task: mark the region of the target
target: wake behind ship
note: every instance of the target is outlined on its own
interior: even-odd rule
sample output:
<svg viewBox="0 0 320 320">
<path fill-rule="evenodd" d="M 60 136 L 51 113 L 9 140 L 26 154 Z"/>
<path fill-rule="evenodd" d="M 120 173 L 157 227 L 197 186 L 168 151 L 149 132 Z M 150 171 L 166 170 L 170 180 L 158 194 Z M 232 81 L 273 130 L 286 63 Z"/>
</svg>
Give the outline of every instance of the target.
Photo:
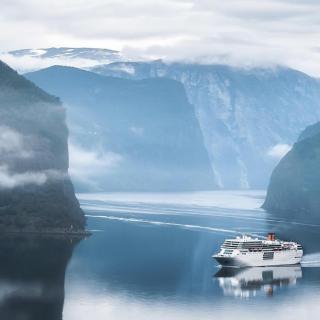
<svg viewBox="0 0 320 320">
<path fill-rule="evenodd" d="M 212 256 L 217 260 L 220 265 L 227 266 L 241 267 L 252 266 L 265 266 L 288 265 L 292 265 L 300 263 L 303 255 L 303 250 L 301 245 L 295 242 L 288 242 L 275 239 L 275 233 L 269 233 L 267 239 L 263 240 L 262 239 L 254 238 L 244 235 L 235 239 L 226 239 L 220 249 L 219 253 Z"/>
</svg>

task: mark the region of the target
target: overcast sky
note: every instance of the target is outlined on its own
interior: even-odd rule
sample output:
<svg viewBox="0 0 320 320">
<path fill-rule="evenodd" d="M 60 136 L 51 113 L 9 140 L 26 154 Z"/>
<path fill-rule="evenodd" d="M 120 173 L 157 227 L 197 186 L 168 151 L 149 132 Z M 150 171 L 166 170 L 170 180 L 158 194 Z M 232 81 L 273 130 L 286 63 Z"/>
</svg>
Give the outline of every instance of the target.
<svg viewBox="0 0 320 320">
<path fill-rule="evenodd" d="M 0 42 L 2 51 L 25 48 L 52 47 L 50 46 L 99 47 L 123 50 L 127 55 L 154 58 L 165 58 L 169 60 L 186 60 L 200 62 L 216 62 L 242 66 L 284 64 L 304 71 L 310 74 L 320 76 L 320 0 L 169 0 L 51 0 L 0 0 Z"/>
</svg>

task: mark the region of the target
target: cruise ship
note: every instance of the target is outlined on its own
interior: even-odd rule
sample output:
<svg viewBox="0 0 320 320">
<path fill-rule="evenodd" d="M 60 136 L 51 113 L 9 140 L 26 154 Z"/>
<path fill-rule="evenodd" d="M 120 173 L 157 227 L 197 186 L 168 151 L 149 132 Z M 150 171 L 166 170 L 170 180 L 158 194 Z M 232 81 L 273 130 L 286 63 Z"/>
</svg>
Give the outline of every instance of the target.
<svg viewBox="0 0 320 320">
<path fill-rule="evenodd" d="M 243 235 L 234 239 L 226 239 L 221 248 L 219 253 L 213 255 L 213 258 L 217 260 L 220 265 L 225 266 L 239 267 L 258 266 L 266 266 L 289 265 L 299 264 L 303 255 L 303 250 L 301 245 L 295 242 L 289 242 L 276 239 L 274 233 L 269 233 L 266 239 L 253 238 L 247 235 Z"/>
</svg>

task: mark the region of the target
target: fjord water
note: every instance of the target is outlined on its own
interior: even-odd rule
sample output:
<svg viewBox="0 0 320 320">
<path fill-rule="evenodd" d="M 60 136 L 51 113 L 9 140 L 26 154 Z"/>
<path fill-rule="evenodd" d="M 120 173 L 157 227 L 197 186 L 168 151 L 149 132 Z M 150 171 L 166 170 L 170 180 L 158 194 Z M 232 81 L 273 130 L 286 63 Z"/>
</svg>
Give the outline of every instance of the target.
<svg viewBox="0 0 320 320">
<path fill-rule="evenodd" d="M 281 319 L 312 319 L 319 313 L 320 275 L 320 246 L 319 241 L 320 225 L 297 222 L 269 216 L 260 208 L 266 193 L 258 191 L 219 191 L 215 192 L 175 193 L 160 194 L 140 193 L 78 194 L 80 202 L 88 217 L 88 228 L 92 230 L 92 236 L 79 242 L 68 238 L 30 241 L 18 240 L 3 241 L 1 247 L 1 302 L 0 307 L 1 319 L 81 320 L 86 319 L 222 319 L 265 319 L 275 316 Z M 307 253 L 301 266 L 235 269 L 220 269 L 210 256 L 219 249 L 224 239 L 243 233 L 262 236 L 269 231 L 275 231 L 282 237 L 302 242 Z"/>
</svg>

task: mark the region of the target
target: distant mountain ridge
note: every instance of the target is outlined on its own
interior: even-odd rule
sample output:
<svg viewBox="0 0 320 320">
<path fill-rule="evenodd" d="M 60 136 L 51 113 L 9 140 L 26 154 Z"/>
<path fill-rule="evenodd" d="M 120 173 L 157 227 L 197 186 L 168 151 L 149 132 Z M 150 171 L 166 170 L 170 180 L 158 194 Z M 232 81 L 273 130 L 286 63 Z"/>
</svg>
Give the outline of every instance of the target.
<svg viewBox="0 0 320 320">
<path fill-rule="evenodd" d="M 90 180 L 96 182 L 94 187 L 106 191 L 171 191 L 204 190 L 212 189 L 217 186 L 211 169 L 207 151 L 204 146 L 203 137 L 192 106 L 188 102 L 183 86 L 177 81 L 163 78 L 159 79 L 132 80 L 101 76 L 95 73 L 68 67 L 55 66 L 35 72 L 26 74 L 26 77 L 45 90 L 60 97 L 67 104 L 72 144 L 76 144 L 75 151 L 80 147 L 91 154 L 98 152 L 100 170 L 93 172 Z M 77 190 L 88 190 L 88 186 L 85 181 L 79 181 L 75 175 Z M 94 167 L 87 170 L 94 171 Z"/>
<path fill-rule="evenodd" d="M 243 69 L 220 65 L 203 65 L 176 63 L 169 64 L 159 60 L 152 62 L 119 62 L 94 67 L 90 70 L 103 75 L 131 79 L 161 78 L 162 77 L 175 79 L 184 85 L 190 103 L 194 106 L 196 115 L 200 125 L 215 177 L 220 188 L 232 189 L 247 188 L 266 188 L 272 170 L 282 156 L 277 150 L 283 145 L 292 145 L 296 140 L 300 132 L 307 126 L 320 120 L 320 81 L 298 71 L 286 68 L 262 69 Z"/>
<path fill-rule="evenodd" d="M 85 47 L 81 48 L 65 47 L 52 47 L 50 48 L 24 49 L 9 51 L 8 54 L 18 57 L 30 57 L 42 59 L 49 58 L 53 59 L 54 58 L 82 59 L 94 60 L 98 63 L 109 63 L 125 59 L 124 58 L 119 51 L 107 49 L 95 48 L 89 48 Z"/>
<path fill-rule="evenodd" d="M 170 78 L 178 81 L 184 85 L 189 102 L 193 106 L 204 140 L 205 146 L 209 155 L 211 166 L 217 185 L 223 189 L 266 188 L 272 171 L 284 153 L 297 139 L 300 132 L 307 126 L 320 120 L 320 81 L 296 70 L 282 67 L 247 69 L 236 68 L 224 65 L 208 65 L 176 63 L 166 63 L 162 60 L 138 62 L 133 62 L 116 54 L 115 60 L 106 62 L 94 58 L 96 49 L 92 49 L 90 56 L 94 61 L 93 65 L 77 63 L 79 67 L 103 75 L 135 80 L 159 77 Z M 66 54 L 68 49 L 81 52 L 81 48 L 63 48 Z M 54 50 L 50 56 L 59 57 Z M 77 61 L 70 54 L 70 60 Z M 26 53 L 21 52 L 22 57 Z"/>
<path fill-rule="evenodd" d="M 121 61 L 128 61 L 128 59 L 125 55 L 118 51 L 109 49 L 81 47 L 77 48 L 73 47 L 52 47 L 48 48 L 31 48 L 8 51 L 9 52 L 0 52 L 0 59 L 14 67 L 18 72 L 23 73 L 37 70 L 55 65 L 62 65 L 75 67 L 79 67 L 85 69 L 102 64 L 106 64 Z"/>
<path fill-rule="evenodd" d="M 53 232 L 71 230 L 76 231 L 83 230 L 85 225 L 84 215 L 74 194 L 73 187 L 68 175 L 68 147 L 67 143 L 68 133 L 65 120 L 65 111 L 58 98 L 51 96 L 17 73 L 8 66 L 0 61 L 0 232 L 23 230 L 35 232 Z"/>
</svg>

